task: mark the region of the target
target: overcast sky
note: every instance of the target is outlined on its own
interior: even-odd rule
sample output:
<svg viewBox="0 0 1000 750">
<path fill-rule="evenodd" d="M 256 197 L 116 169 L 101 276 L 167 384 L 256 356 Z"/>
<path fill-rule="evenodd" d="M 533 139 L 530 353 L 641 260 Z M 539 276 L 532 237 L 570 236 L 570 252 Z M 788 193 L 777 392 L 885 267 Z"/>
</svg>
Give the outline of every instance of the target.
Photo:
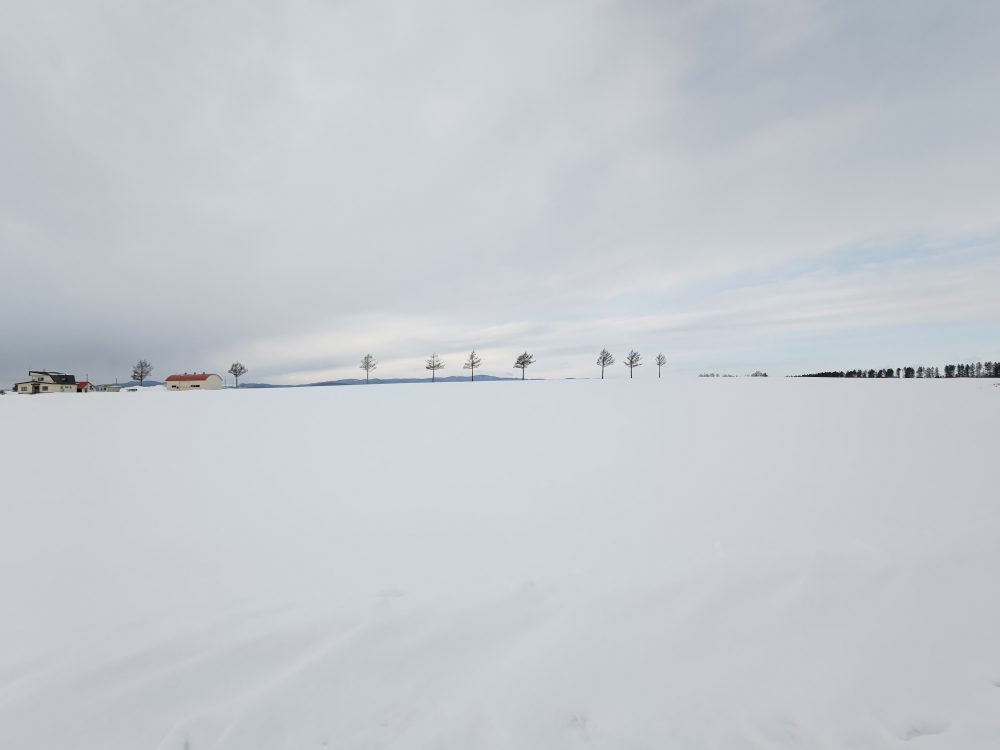
<svg viewBox="0 0 1000 750">
<path fill-rule="evenodd" d="M 654 355 L 664 351 L 672 377 L 707 371 L 792 373 L 817 369 L 935 364 L 1000 355 L 1000 2 L 808 2 L 290 2 L 0 1 L 0 386 L 7 387 L 31 368 L 58 369 L 103 382 L 126 378 L 138 357 L 152 361 L 155 378 L 182 371 L 223 371 L 238 358 L 251 368 L 247 380 L 281 383 L 357 376 L 361 354 L 373 352 L 382 377 L 424 376 L 423 358 L 437 350 L 455 375 L 469 348 L 481 351 L 485 373 L 510 374 L 517 352 L 533 351 L 537 377 L 594 376 L 596 353 L 605 346 L 620 358 L 633 346 L 649 361 L 638 375 L 655 376 Z"/>
</svg>

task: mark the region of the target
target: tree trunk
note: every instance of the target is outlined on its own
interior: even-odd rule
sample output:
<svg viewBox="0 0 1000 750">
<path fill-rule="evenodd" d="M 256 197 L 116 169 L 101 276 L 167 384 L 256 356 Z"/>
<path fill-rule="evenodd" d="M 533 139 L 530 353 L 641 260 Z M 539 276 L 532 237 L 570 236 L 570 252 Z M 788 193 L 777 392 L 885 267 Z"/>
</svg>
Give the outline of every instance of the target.
<svg viewBox="0 0 1000 750">
<path fill-rule="evenodd" d="M 521 368 L 522 370 L 522 380 L 526 379 L 525 378 L 525 369 L 527 368 Z"/>
</svg>

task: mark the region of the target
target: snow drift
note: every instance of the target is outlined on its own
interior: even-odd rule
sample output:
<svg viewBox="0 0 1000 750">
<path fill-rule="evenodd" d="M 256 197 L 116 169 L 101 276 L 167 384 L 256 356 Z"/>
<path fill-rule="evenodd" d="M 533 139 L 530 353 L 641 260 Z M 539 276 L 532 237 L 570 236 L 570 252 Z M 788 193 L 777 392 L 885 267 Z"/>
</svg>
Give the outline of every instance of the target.
<svg viewBox="0 0 1000 750">
<path fill-rule="evenodd" d="M 152 392 L 4 398 L 0 402 L 0 747 L 39 750 L 275 750 L 283 748 L 996 748 L 1000 743 L 1000 511 L 997 506 L 1000 402 L 996 389 L 974 381 L 651 380 L 490 383 L 195 393 Z"/>
</svg>

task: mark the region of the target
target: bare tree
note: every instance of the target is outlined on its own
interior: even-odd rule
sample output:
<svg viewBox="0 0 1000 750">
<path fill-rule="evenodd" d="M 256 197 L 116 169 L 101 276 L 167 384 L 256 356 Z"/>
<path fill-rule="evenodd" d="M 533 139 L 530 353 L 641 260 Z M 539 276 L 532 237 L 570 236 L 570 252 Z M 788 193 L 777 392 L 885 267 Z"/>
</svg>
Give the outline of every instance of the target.
<svg viewBox="0 0 1000 750">
<path fill-rule="evenodd" d="M 248 372 L 248 370 L 241 362 L 234 362 L 228 370 L 228 373 L 234 376 L 236 383 L 236 388 L 239 388 L 239 378 Z"/>
<path fill-rule="evenodd" d="M 641 366 L 641 355 L 634 350 L 630 350 L 623 364 L 629 367 L 631 379 L 633 376 L 633 369 L 636 367 Z"/>
<path fill-rule="evenodd" d="M 602 349 L 598 357 L 596 364 L 601 367 L 601 379 L 604 379 L 604 371 L 606 367 L 614 364 L 615 360 L 612 354 L 605 349 Z"/>
<path fill-rule="evenodd" d="M 378 364 L 377 360 L 369 353 L 364 355 L 360 364 L 360 368 L 366 371 L 366 383 L 369 382 L 370 373 L 376 369 Z"/>
<path fill-rule="evenodd" d="M 133 368 L 132 375 L 132 379 L 139 382 L 140 386 L 143 386 L 144 380 L 150 376 L 153 370 L 153 366 L 147 361 L 141 358 Z"/>
<path fill-rule="evenodd" d="M 425 369 L 432 371 L 432 382 L 434 382 L 436 378 L 436 370 L 444 369 L 445 365 L 435 352 L 430 358 L 426 360 Z"/>
<path fill-rule="evenodd" d="M 666 365 L 666 360 L 665 356 L 660 352 L 656 357 L 656 362 L 658 369 L 658 378 L 662 376 L 662 366 Z"/>
<path fill-rule="evenodd" d="M 534 356 L 526 352 L 525 352 L 518 356 L 514 364 L 514 367 L 522 370 L 522 380 L 525 380 L 525 371 L 527 367 L 534 363 Z"/>
<path fill-rule="evenodd" d="M 474 377 L 475 369 L 481 366 L 481 359 L 477 354 L 475 350 L 473 350 L 463 365 L 463 369 L 467 369 L 471 370 L 471 380 L 474 381 Z"/>
</svg>

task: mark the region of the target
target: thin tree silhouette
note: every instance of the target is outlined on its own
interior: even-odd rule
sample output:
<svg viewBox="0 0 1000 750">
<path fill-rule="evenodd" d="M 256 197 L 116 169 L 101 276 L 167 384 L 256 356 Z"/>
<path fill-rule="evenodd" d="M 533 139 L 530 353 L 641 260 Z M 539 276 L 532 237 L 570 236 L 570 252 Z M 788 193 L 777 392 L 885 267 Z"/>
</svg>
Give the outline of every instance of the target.
<svg viewBox="0 0 1000 750">
<path fill-rule="evenodd" d="M 377 360 L 369 353 L 364 355 L 359 366 L 362 369 L 366 371 L 366 385 L 369 381 L 370 373 L 376 369 L 378 364 Z"/>
<path fill-rule="evenodd" d="M 475 370 L 481 365 L 481 359 L 473 349 L 469 356 L 463 365 L 463 369 L 467 369 L 471 370 L 471 380 L 474 381 Z"/>
<path fill-rule="evenodd" d="M 143 386 L 144 380 L 150 376 L 153 370 L 153 366 L 147 361 L 142 359 L 137 362 L 132 371 L 132 379 L 139 382 L 139 386 Z"/>
<path fill-rule="evenodd" d="M 239 378 L 248 372 L 248 370 L 241 362 L 234 362 L 228 370 L 228 373 L 234 376 L 236 383 L 237 390 L 239 386 Z"/>
<path fill-rule="evenodd" d="M 629 367 L 631 379 L 633 376 L 633 369 L 636 367 L 641 366 L 641 355 L 634 350 L 630 350 L 630 351 L 623 363 L 624 364 Z"/>
<path fill-rule="evenodd" d="M 425 369 L 432 371 L 432 382 L 435 382 L 436 378 L 436 370 L 444 369 L 445 365 L 435 352 L 431 357 L 426 360 Z"/>
<path fill-rule="evenodd" d="M 604 371 L 606 367 L 614 364 L 615 360 L 612 354 L 607 349 L 602 349 L 598 356 L 596 364 L 601 367 L 601 379 L 604 379 Z"/>
<path fill-rule="evenodd" d="M 534 363 L 534 356 L 526 352 L 525 352 L 518 356 L 514 364 L 514 367 L 522 370 L 522 380 L 525 380 L 525 371 L 527 367 Z"/>
</svg>

